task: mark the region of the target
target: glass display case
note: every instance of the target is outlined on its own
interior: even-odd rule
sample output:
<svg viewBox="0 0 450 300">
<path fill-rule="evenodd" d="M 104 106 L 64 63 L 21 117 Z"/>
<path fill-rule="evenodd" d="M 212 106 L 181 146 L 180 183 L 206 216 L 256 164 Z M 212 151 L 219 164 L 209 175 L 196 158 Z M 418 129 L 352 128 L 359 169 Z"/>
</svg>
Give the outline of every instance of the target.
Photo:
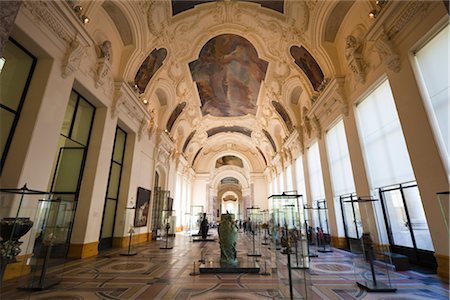
<svg viewBox="0 0 450 300">
<path fill-rule="evenodd" d="M 247 233 L 250 235 L 251 243 L 250 243 L 247 255 L 250 256 L 261 256 L 261 236 L 262 214 L 260 208 L 252 207 L 247 209 Z"/>
<path fill-rule="evenodd" d="M 34 290 L 40 290 L 48 288 L 60 282 L 60 276 L 61 272 L 49 274 L 47 272 L 48 267 L 57 265 L 60 266 L 65 263 L 70 243 L 70 238 L 72 227 L 72 222 L 76 209 L 76 201 L 66 200 L 60 198 L 52 199 L 48 198 L 39 200 L 37 212 L 36 211 L 35 223 L 31 231 L 31 237 L 27 251 L 27 253 L 32 252 L 33 254 L 29 262 L 31 269 L 27 282 L 24 288 Z"/>
<path fill-rule="evenodd" d="M 38 208 L 39 199 L 51 197 L 51 193 L 35 190 L 28 189 L 26 185 L 19 189 L 0 189 L 0 254 L 1 252 L 0 288 L 4 277 L 6 269 L 9 264 L 15 264 L 16 268 L 20 269 L 22 276 L 29 272 L 30 268 L 29 264 L 30 260 L 33 256 L 33 247 L 36 233 L 32 230 L 33 226 L 37 227 L 39 223 L 36 219 L 36 212 Z"/>
<path fill-rule="evenodd" d="M 354 255 L 354 270 L 357 285 L 368 292 L 394 292 L 397 290 L 392 286 L 391 279 L 391 271 L 392 266 L 390 246 L 384 233 L 383 229 L 379 227 L 378 222 L 376 222 L 379 209 L 375 206 L 379 204 L 379 200 L 371 197 L 357 197 L 357 200 L 350 200 L 357 202 L 360 210 L 361 216 L 365 221 L 364 228 L 360 241 L 363 253 Z M 375 232 L 369 232 L 370 228 Z"/>
<path fill-rule="evenodd" d="M 331 237 L 328 219 L 328 211 L 325 198 L 324 200 L 320 200 L 316 201 L 316 206 L 315 210 L 316 218 L 316 233 L 318 245 L 318 249 L 317 251 L 322 253 L 333 252 L 331 244 Z"/>
<path fill-rule="evenodd" d="M 175 233 L 176 219 L 175 215 L 175 211 L 171 210 L 163 210 L 162 212 L 162 216 L 161 220 L 163 221 L 161 225 L 162 230 L 163 228 L 162 239 L 162 245 L 159 249 L 171 249 L 173 248 Z"/>
<path fill-rule="evenodd" d="M 318 242 L 316 228 L 315 230 L 314 224 L 311 223 L 309 216 L 313 214 L 314 208 L 305 204 L 303 206 L 304 217 L 305 215 L 304 226 L 306 231 L 307 241 L 307 246 L 308 256 L 311 257 L 318 257 Z"/>
<path fill-rule="evenodd" d="M 191 216 L 190 225 L 190 234 L 193 236 L 198 236 L 200 231 L 200 227 L 201 221 L 203 214 L 203 206 L 201 205 L 192 205 L 191 207 L 191 211 L 190 218 Z"/>
<path fill-rule="evenodd" d="M 449 212 L 450 202 L 450 198 L 449 191 L 445 191 L 447 192 L 441 192 L 437 193 L 438 202 L 441 213 L 446 227 L 447 233 L 450 233 L 449 222 L 449 218 L 450 210 Z"/>
<path fill-rule="evenodd" d="M 276 263 L 278 268 L 287 268 L 287 272 L 289 277 L 289 287 L 291 298 L 293 297 L 293 290 L 292 273 L 295 272 L 296 284 L 296 289 L 302 297 L 301 299 L 306 299 L 311 285 L 310 275 L 307 269 L 309 268 L 309 262 L 304 212 L 302 205 L 302 196 L 294 192 L 284 192 L 279 195 L 271 195 L 269 198 L 269 205 L 270 217 L 269 224 L 274 252 L 272 256 Z"/>
<path fill-rule="evenodd" d="M 266 246 L 270 244 L 270 236 L 269 226 L 270 218 L 270 214 L 268 209 L 266 209 L 261 211 L 262 215 L 262 223 L 261 227 L 262 235 L 262 242 L 261 244 Z"/>
</svg>

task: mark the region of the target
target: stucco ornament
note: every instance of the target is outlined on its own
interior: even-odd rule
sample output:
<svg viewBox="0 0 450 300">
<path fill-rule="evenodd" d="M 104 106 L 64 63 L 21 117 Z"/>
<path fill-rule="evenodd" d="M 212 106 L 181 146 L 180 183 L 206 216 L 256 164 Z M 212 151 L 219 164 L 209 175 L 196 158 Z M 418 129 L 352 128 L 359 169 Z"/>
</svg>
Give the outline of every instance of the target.
<svg viewBox="0 0 450 300">
<path fill-rule="evenodd" d="M 365 81 L 366 69 L 366 65 L 363 59 L 363 55 L 362 50 L 363 46 L 361 41 L 356 37 L 352 35 L 348 35 L 346 38 L 345 56 L 348 62 L 348 66 L 355 76 L 356 80 L 359 82 L 364 83 Z"/>
<path fill-rule="evenodd" d="M 228 213 L 226 214 L 222 214 L 220 224 L 218 229 L 220 245 L 221 252 L 220 263 L 221 265 L 225 265 L 234 266 L 238 264 L 236 247 L 237 243 L 238 235 L 238 228 L 233 219 L 233 216 Z"/>
</svg>

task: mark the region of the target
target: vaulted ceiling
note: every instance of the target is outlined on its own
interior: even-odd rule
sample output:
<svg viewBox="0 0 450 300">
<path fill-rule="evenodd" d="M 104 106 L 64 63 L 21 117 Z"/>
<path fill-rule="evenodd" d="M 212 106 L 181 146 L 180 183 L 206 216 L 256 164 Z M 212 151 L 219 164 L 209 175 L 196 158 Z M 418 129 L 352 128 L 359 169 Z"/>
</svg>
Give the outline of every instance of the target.
<svg viewBox="0 0 450 300">
<path fill-rule="evenodd" d="M 113 43 L 115 77 L 129 82 L 141 98 L 149 102 L 148 110 L 152 112 L 159 129 L 165 130 L 177 146 L 177 151 L 183 155 L 191 166 L 198 171 L 206 171 L 216 166 L 217 157 L 241 155 L 250 165 L 252 171 L 262 172 L 283 148 L 283 143 L 296 131 L 305 132 L 305 118 L 311 108 L 311 99 L 317 97 L 331 79 L 347 72 L 343 57 L 343 37 L 351 29 L 341 30 L 355 21 L 348 21 L 349 11 L 354 10 L 353 15 L 371 8 L 369 1 L 359 4 L 352 1 L 212 1 L 155 0 L 151 1 L 106 1 L 102 4 L 87 2 L 88 12 L 100 18 L 92 24 L 91 30 L 103 32 L 97 36 L 108 37 Z M 114 24 L 113 28 L 106 29 L 105 23 Z"/>
</svg>

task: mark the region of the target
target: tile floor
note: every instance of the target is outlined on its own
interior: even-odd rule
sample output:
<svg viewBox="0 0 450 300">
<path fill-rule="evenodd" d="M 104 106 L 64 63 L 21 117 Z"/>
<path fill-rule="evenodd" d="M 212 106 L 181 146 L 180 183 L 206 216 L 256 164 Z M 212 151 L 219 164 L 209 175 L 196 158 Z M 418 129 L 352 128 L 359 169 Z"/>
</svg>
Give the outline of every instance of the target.
<svg viewBox="0 0 450 300">
<path fill-rule="evenodd" d="M 60 283 L 46 290 L 32 292 L 16 288 L 26 286 L 27 280 L 22 278 L 5 282 L 2 288 L 0 299 L 44 299 L 48 300 L 119 299 L 196 299 L 290 299 L 289 274 L 286 264 L 286 255 L 272 253 L 266 245 L 261 248 L 262 257 L 248 257 L 247 253 L 251 244 L 250 236 L 240 233 L 238 248 L 238 257 L 249 262 L 257 261 L 261 269 L 260 273 L 264 273 L 266 267 L 270 275 L 250 274 L 208 274 L 192 275 L 195 262 L 195 274 L 199 271 L 199 260 L 203 259 L 207 264 L 220 258 L 220 250 L 218 242 L 192 242 L 192 237 L 178 233 L 172 249 L 159 249 L 165 245 L 163 240 L 144 244 L 131 248 L 138 253 L 134 256 L 121 256 L 127 249 L 118 249 L 107 251 L 94 258 L 73 261 L 49 269 L 46 280 L 58 277 L 62 279 Z M 411 271 L 386 273 L 385 269 L 377 267 L 376 271 L 378 280 L 385 282 L 389 279 L 398 292 L 392 293 L 368 293 L 356 286 L 355 281 L 363 281 L 371 276 L 370 270 L 355 256 L 345 251 L 335 249 L 330 253 L 319 253 L 319 257 L 311 259 L 310 270 L 297 269 L 291 271 L 293 286 L 293 299 L 376 299 L 383 300 L 448 299 L 449 287 L 434 275 L 425 275 Z M 275 259 L 277 263 L 272 264 Z"/>
</svg>

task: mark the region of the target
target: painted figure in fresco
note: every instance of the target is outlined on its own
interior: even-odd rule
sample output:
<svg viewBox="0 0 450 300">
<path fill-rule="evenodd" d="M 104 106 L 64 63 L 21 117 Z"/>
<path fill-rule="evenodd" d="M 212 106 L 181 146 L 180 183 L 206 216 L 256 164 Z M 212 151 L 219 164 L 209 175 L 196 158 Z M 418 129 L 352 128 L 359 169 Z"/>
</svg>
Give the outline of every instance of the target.
<svg viewBox="0 0 450 300">
<path fill-rule="evenodd" d="M 201 108 L 203 116 L 209 114 L 220 117 L 237 116 L 243 116 L 247 114 L 256 114 L 256 102 L 260 87 L 261 81 L 264 79 L 268 64 L 266 61 L 259 59 L 256 50 L 250 42 L 243 38 L 236 35 L 228 34 L 224 34 L 216 37 L 207 42 L 200 52 L 199 59 L 190 63 L 189 65 L 193 78 L 197 85 L 201 101 Z"/>
<path fill-rule="evenodd" d="M 201 221 L 200 228 L 202 239 L 206 239 L 208 234 L 209 226 L 209 225 L 208 221 L 206 217 L 206 213 L 203 213 L 203 220 Z"/>
<path fill-rule="evenodd" d="M 238 264 L 236 247 L 237 243 L 238 233 L 238 228 L 233 219 L 233 216 L 227 212 L 227 214 L 222 214 L 221 221 L 218 228 L 219 238 L 221 251 L 220 264 L 233 266 Z"/>
</svg>

